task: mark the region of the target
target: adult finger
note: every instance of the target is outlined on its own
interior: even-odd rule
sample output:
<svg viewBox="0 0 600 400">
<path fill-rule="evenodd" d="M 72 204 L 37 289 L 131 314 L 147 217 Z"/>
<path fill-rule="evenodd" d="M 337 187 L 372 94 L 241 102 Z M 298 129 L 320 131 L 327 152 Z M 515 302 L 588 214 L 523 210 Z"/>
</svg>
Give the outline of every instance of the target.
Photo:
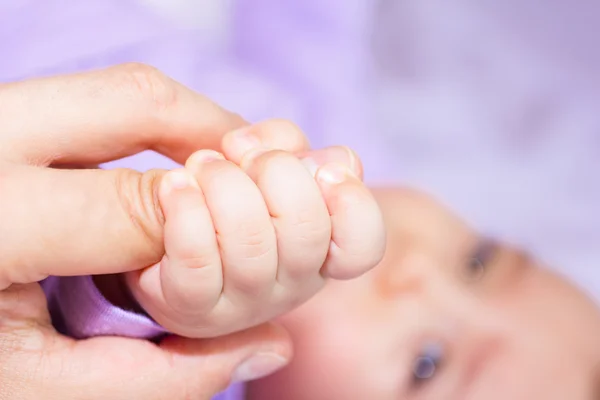
<svg viewBox="0 0 600 400">
<path fill-rule="evenodd" d="M 0 159 L 32 163 L 38 165 L 61 164 L 84 164 L 101 163 L 131 155 L 147 149 L 155 150 L 182 164 L 192 152 L 202 148 L 219 149 L 223 134 L 247 124 L 242 118 L 220 107 L 205 97 L 190 90 L 151 67 L 141 64 L 126 64 L 107 69 L 79 74 L 24 81 L 0 86 Z"/>
<path fill-rule="evenodd" d="M 0 367 L 0 398 L 27 400 L 62 399 L 112 400 L 131 399 L 163 400 L 210 399 L 231 383 L 252 380 L 265 376 L 284 366 L 291 358 L 291 342 L 286 331 L 277 326 L 268 324 L 231 335 L 208 340 L 194 340 L 177 337 L 168 337 L 157 345 L 144 340 L 110 337 L 101 337 L 78 341 L 71 340 L 58 334 L 41 321 L 43 325 L 39 328 L 31 319 L 20 323 L 14 321 L 15 330 L 3 329 L 0 344 L 0 353 L 2 360 Z"/>
<path fill-rule="evenodd" d="M 0 252 L 4 260 L 8 260 L 0 270 L 0 289 L 14 283 L 26 283 L 38 281 L 49 275 L 70 275 L 116 273 L 139 269 L 158 262 L 164 253 L 162 228 L 164 219 L 158 200 L 158 189 L 165 170 L 152 170 L 142 174 L 128 169 L 120 169 L 105 171 L 50 169 L 26 166 L 20 167 L 0 165 L 0 239 Z M 266 147 L 294 151 L 306 148 L 306 142 L 300 131 L 294 131 L 286 135 L 284 139 L 270 131 L 254 130 L 254 134 Z M 97 161 L 103 157 L 88 156 Z M 77 157 L 70 157 L 71 162 L 75 162 Z M 0 145 L 0 156 L 4 149 Z M 237 143 L 234 139 L 233 149 Z"/>
<path fill-rule="evenodd" d="M 186 392 L 192 394 L 191 398 L 204 399 L 209 399 L 232 383 L 246 382 L 267 376 L 285 366 L 292 359 L 292 342 L 286 330 L 276 324 L 266 324 L 226 336 L 209 339 L 197 340 L 175 337 L 166 338 L 159 346 L 173 362 L 175 368 L 182 375 L 178 378 L 173 377 L 168 383 L 174 387 L 180 385 L 182 377 L 187 383 Z"/>
</svg>

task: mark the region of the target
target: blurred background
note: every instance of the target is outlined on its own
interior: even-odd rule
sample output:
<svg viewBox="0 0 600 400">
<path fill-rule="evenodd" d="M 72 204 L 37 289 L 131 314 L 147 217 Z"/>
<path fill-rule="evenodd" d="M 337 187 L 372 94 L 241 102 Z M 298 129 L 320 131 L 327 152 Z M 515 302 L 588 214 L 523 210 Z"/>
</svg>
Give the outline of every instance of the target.
<svg viewBox="0 0 600 400">
<path fill-rule="evenodd" d="M 421 188 L 437 196 L 478 228 L 524 246 L 580 284 L 600 300 L 600 50 L 598 45 L 600 4 L 592 0 L 451 0 L 4 0 L 0 2 L 0 82 L 45 75 L 86 70 L 129 61 L 148 63 L 253 121 L 271 117 L 291 118 L 305 129 L 315 147 L 344 143 L 356 149 L 365 161 L 367 180 L 373 184 L 400 184 Z M 143 154 L 114 164 L 133 168 L 172 167 L 172 163 L 153 154 Z"/>
</svg>

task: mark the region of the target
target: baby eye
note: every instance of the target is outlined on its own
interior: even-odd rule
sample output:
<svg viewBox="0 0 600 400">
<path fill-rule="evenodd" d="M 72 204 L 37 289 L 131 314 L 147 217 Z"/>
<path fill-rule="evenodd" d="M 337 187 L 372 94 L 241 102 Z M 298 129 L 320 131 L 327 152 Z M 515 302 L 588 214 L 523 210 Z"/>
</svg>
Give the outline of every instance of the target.
<svg viewBox="0 0 600 400">
<path fill-rule="evenodd" d="M 424 385 L 430 383 L 436 376 L 439 372 L 442 365 L 444 352 L 442 345 L 431 343 L 423 347 L 422 351 L 420 353 L 415 359 L 412 368 L 411 389 L 419 389 Z"/>
<path fill-rule="evenodd" d="M 480 239 L 467 262 L 466 269 L 466 277 L 470 282 L 477 281 L 483 278 L 487 268 L 495 255 L 497 248 L 496 244 L 492 240 L 486 239 Z"/>
</svg>

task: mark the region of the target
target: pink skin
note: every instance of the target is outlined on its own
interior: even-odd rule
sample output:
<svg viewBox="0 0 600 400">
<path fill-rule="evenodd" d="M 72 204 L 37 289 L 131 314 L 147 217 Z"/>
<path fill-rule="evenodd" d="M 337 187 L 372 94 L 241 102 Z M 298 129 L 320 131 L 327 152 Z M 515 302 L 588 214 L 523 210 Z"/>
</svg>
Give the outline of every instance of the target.
<svg viewBox="0 0 600 400">
<path fill-rule="evenodd" d="M 600 314 L 593 302 L 577 289 L 537 264 L 520 251 L 503 246 L 485 256 L 482 252 L 478 255 L 481 265 L 472 262 L 479 237 L 445 209 L 428 198 L 405 190 L 377 190 L 377 194 L 388 226 L 388 250 L 381 264 L 361 278 L 345 282 L 330 281 L 320 293 L 303 306 L 280 319 L 294 336 L 295 357 L 290 365 L 276 374 L 250 384 L 248 399 L 277 398 L 291 400 L 369 399 L 436 400 L 504 400 L 554 399 L 593 400 L 600 396 Z M 443 357 L 431 379 L 414 380 L 414 365 L 428 343 L 443 347 Z"/>
<path fill-rule="evenodd" d="M 144 310 L 169 331 L 186 337 L 203 338 L 220 336 L 252 327 L 271 320 L 290 311 L 310 298 L 324 286 L 325 278 L 338 279 L 354 278 L 373 268 L 383 257 L 386 240 L 383 219 L 376 200 L 360 179 L 360 161 L 350 149 L 339 146 L 308 152 L 301 131 L 289 122 L 273 120 L 249 126 L 229 133 L 223 138 L 222 153 L 211 150 L 200 150 L 189 157 L 184 168 L 166 172 L 157 195 L 165 218 L 164 231 L 165 254 L 160 263 L 127 275 L 127 282 L 134 298 Z M 289 142 L 279 145 L 284 137 Z"/>
<path fill-rule="evenodd" d="M 0 85 L 0 190 L 2 206 L 0 210 L 0 247 L 3 261 L 0 267 L 0 398 L 25 400 L 54 399 L 156 399 L 211 398 L 228 384 L 234 371 L 239 379 L 250 378 L 255 371 L 246 364 L 239 374 L 240 363 L 258 359 L 260 367 L 268 357 L 285 361 L 291 356 L 289 337 L 283 330 L 266 325 L 225 337 L 198 340 L 170 337 L 155 345 L 142 340 L 117 337 L 100 337 L 76 341 L 53 330 L 45 296 L 37 282 L 49 275 L 58 276 L 116 274 L 139 269 L 157 262 L 164 253 L 162 216 L 157 197 L 165 171 L 154 170 L 143 173 L 125 169 L 80 169 L 152 149 L 182 164 L 197 149 L 221 149 L 220 144 L 225 134 L 248 124 L 240 118 L 171 80 L 151 67 L 131 64 L 76 75 L 53 77 Z M 277 137 L 276 142 L 300 141 L 297 151 L 304 149 L 302 136 Z"/>
</svg>

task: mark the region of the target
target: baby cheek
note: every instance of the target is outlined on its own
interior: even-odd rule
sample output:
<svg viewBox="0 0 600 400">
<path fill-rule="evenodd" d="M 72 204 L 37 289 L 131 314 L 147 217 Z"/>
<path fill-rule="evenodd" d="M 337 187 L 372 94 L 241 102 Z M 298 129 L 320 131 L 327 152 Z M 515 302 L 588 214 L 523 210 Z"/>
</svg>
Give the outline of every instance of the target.
<svg viewBox="0 0 600 400">
<path fill-rule="evenodd" d="M 367 374 L 365 374 L 365 361 L 361 354 L 361 348 L 356 346 L 349 338 L 336 337 L 334 341 L 329 341 L 324 337 L 316 346 L 306 347 L 298 350 L 303 354 L 296 353 L 297 361 L 294 372 L 295 378 L 304 390 L 308 391 L 303 398 L 312 400 L 323 399 L 364 399 L 371 398 L 372 391 L 366 387 Z"/>
<path fill-rule="evenodd" d="M 373 289 L 373 277 L 369 274 L 355 280 L 342 282 L 329 282 L 323 291 L 303 306 L 286 316 L 281 320 L 293 334 L 295 354 L 292 364 L 286 373 L 286 380 L 290 387 L 289 393 L 303 393 L 299 399 L 322 400 L 336 399 L 361 400 L 373 398 L 379 400 L 396 399 L 400 379 L 402 375 L 399 369 L 401 365 L 398 344 L 398 324 L 402 324 L 390 311 L 378 294 Z"/>
<path fill-rule="evenodd" d="M 546 357 L 526 349 L 518 353 L 507 353 L 497 360 L 493 365 L 489 366 L 468 393 L 464 400 L 476 400 L 480 399 L 493 400 L 511 399 L 516 400 L 543 399 L 553 400 L 572 399 L 582 399 L 587 398 L 578 396 L 585 387 L 580 384 L 582 373 L 576 360 L 568 361 L 564 359 L 559 364 L 550 348 L 546 353 L 550 357 Z M 557 382 L 551 386 L 547 382 Z"/>
<path fill-rule="evenodd" d="M 312 333 L 312 342 L 306 341 L 298 351 L 302 354 L 297 354 L 298 360 L 305 374 L 310 376 L 313 387 L 317 388 L 320 397 L 311 397 L 311 399 L 335 399 L 362 400 L 372 398 L 382 400 L 392 398 L 398 387 L 401 375 L 399 368 L 401 364 L 391 340 L 386 340 L 386 334 L 391 331 L 380 325 L 376 326 L 363 319 L 356 317 L 347 321 L 338 321 L 328 325 L 318 333 Z"/>
</svg>

